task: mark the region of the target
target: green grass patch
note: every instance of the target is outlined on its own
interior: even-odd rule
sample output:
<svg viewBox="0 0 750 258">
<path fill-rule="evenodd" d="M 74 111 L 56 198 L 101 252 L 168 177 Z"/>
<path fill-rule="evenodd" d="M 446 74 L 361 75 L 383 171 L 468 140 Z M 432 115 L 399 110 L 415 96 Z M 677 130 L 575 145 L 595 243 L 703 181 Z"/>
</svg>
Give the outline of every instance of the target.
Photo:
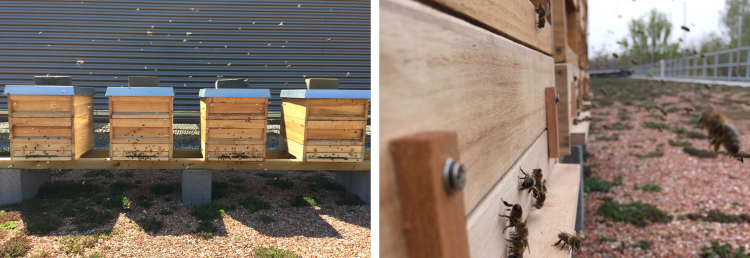
<svg viewBox="0 0 750 258">
<path fill-rule="evenodd" d="M 640 190 L 648 192 L 659 192 L 662 190 L 661 186 L 654 184 L 646 184 L 641 186 L 635 185 L 634 188 L 636 190 Z"/>
<path fill-rule="evenodd" d="M 684 147 L 683 150 L 685 153 L 691 156 L 702 158 L 715 158 L 716 156 L 712 151 L 697 149 L 690 147 Z"/>
<path fill-rule="evenodd" d="M 733 250 L 732 244 L 726 243 L 721 245 L 719 241 L 713 241 L 709 247 L 702 244 L 700 257 L 709 258 L 745 258 L 750 257 L 750 253 L 745 253 L 745 246 L 740 246 L 737 250 Z"/>
<path fill-rule="evenodd" d="M 152 207 L 154 203 L 154 198 L 152 197 L 147 196 L 143 195 L 141 195 L 135 198 L 135 205 L 139 207 L 142 207 L 147 209 Z"/>
<path fill-rule="evenodd" d="M 76 225 L 79 231 L 86 231 L 91 230 L 97 227 L 102 226 L 108 223 L 116 217 L 109 212 L 98 212 L 92 209 L 87 208 L 77 213 L 71 222 Z"/>
<path fill-rule="evenodd" d="M 742 206 L 742 204 L 736 201 L 733 201 L 732 204 L 733 206 L 740 207 Z"/>
<path fill-rule="evenodd" d="M 159 183 L 160 184 L 155 184 L 150 186 L 149 189 L 151 193 L 158 195 L 165 195 L 173 192 L 174 190 L 174 185 L 169 184 Z"/>
<path fill-rule="evenodd" d="M 614 238 L 610 238 L 608 237 L 603 235 L 599 237 L 598 240 L 599 243 L 610 242 L 615 242 L 618 240 Z"/>
<path fill-rule="evenodd" d="M 619 139 L 619 134 L 612 134 L 608 136 L 600 136 L 595 139 L 598 141 L 618 141 Z"/>
<path fill-rule="evenodd" d="M 249 196 L 244 199 L 238 199 L 238 201 L 239 205 L 243 207 L 250 212 L 253 213 L 259 210 L 267 210 L 271 209 L 271 205 L 270 202 L 264 201 L 260 199 L 253 196 Z"/>
<path fill-rule="evenodd" d="M 270 248 L 263 247 L 259 247 L 254 249 L 254 251 L 255 257 L 260 258 L 297 258 L 301 257 L 297 255 L 293 253 L 293 252 L 282 249 Z"/>
<path fill-rule="evenodd" d="M 597 214 L 608 220 L 627 222 L 640 227 L 648 226 L 649 222 L 654 223 L 660 222 L 665 223 L 672 221 L 673 217 L 670 215 L 649 204 L 645 204 L 638 202 L 623 204 L 614 201 L 610 198 L 605 198 L 604 201 L 597 210 Z"/>
<path fill-rule="evenodd" d="M 600 192 L 609 192 L 613 185 L 609 182 L 605 180 L 601 179 L 597 177 L 591 177 L 587 178 L 584 178 L 584 192 L 588 193 L 593 191 Z"/>
<path fill-rule="evenodd" d="M 167 209 L 163 209 L 158 213 L 161 215 L 170 216 L 168 215 L 172 215 L 175 213 L 172 211 Z"/>
<path fill-rule="evenodd" d="M 206 203 L 208 204 L 199 205 L 195 206 L 191 214 L 192 215 L 201 220 L 210 220 L 219 219 L 227 213 L 224 212 L 230 208 L 223 204 L 219 203 Z"/>
<path fill-rule="evenodd" d="M 67 181 L 57 181 L 50 183 L 46 183 L 40 186 L 38 196 L 47 199 L 75 199 L 93 196 L 99 193 L 101 190 L 98 185 L 91 183 L 87 184 L 83 182 Z"/>
<path fill-rule="evenodd" d="M 260 214 L 258 218 L 258 221 L 264 223 L 264 224 L 268 224 L 274 222 L 276 222 L 276 219 L 270 216 Z"/>
<path fill-rule="evenodd" d="M 212 235 L 218 231 L 218 230 L 211 220 L 203 220 L 195 230 L 194 232 L 196 236 L 205 240 L 211 239 L 214 236 Z"/>
<path fill-rule="evenodd" d="M 268 185 L 272 185 L 278 187 L 282 189 L 290 189 L 294 187 L 294 183 L 292 181 L 288 180 L 280 179 L 277 178 L 273 179 L 267 180 L 265 184 Z"/>
<path fill-rule="evenodd" d="M 155 232 L 153 233 L 159 232 L 162 227 L 164 226 L 164 222 L 155 218 L 151 218 L 147 219 L 145 218 L 141 218 L 136 221 L 140 228 L 147 232 Z"/>
<path fill-rule="evenodd" d="M 314 198 L 306 196 L 299 195 L 294 197 L 290 200 L 290 205 L 293 207 L 312 207 L 316 205 L 318 203 Z"/>
<path fill-rule="evenodd" d="M 0 257 L 6 258 L 7 257 L 24 257 L 29 250 L 31 249 L 31 245 L 30 241 L 27 236 L 14 236 L 0 245 Z"/>
<path fill-rule="evenodd" d="M 640 154 L 636 155 L 637 157 L 642 159 L 647 158 L 654 158 L 663 157 L 664 155 L 664 153 L 659 150 L 655 150 L 646 154 Z"/>
<path fill-rule="evenodd" d="M 60 250 L 68 254 L 73 253 L 81 254 L 84 253 L 85 249 L 89 248 L 94 247 L 95 243 L 98 240 L 89 236 L 72 236 L 68 235 L 60 238 L 58 240 L 61 244 Z"/>
<path fill-rule="evenodd" d="M 609 126 L 611 130 L 618 130 L 616 131 L 628 130 L 632 129 L 629 125 L 623 124 L 619 122 L 616 123 Z"/>
<path fill-rule="evenodd" d="M 8 221 L 0 225 L 0 230 L 8 230 L 16 228 L 16 226 L 21 222 L 17 221 Z"/>
<path fill-rule="evenodd" d="M 667 130 L 670 128 L 666 124 L 654 122 L 645 122 L 643 125 L 644 128 L 652 129 L 657 130 L 661 129 L 662 130 Z"/>
<path fill-rule="evenodd" d="M 228 180 L 233 183 L 240 184 L 246 181 L 244 178 L 238 177 L 234 177 Z"/>
<path fill-rule="evenodd" d="M 110 209 L 117 208 L 126 209 L 130 208 L 131 200 L 124 196 L 109 196 L 101 202 L 101 205 L 105 208 Z"/>
<path fill-rule="evenodd" d="M 622 174 L 618 174 L 614 179 L 612 183 L 613 186 L 618 186 L 622 185 L 624 179 L 624 175 Z"/>
<path fill-rule="evenodd" d="M 708 139 L 708 137 L 701 132 L 697 131 L 688 131 L 686 134 L 686 135 L 688 138 L 697 139 Z"/>
<path fill-rule="evenodd" d="M 691 147 L 692 145 L 693 144 L 689 141 L 676 141 L 671 139 L 667 141 L 671 146 L 680 147 Z"/>
<path fill-rule="evenodd" d="M 213 181 L 212 180 L 211 199 L 214 200 L 220 199 L 226 197 L 228 188 L 229 188 L 229 184 L 228 182 L 224 182 Z"/>
<path fill-rule="evenodd" d="M 62 225 L 63 221 L 60 217 L 39 215 L 27 218 L 26 227 L 29 233 L 36 234 L 46 234 L 56 230 Z"/>
<path fill-rule="evenodd" d="M 639 248 L 643 250 L 647 250 L 651 249 L 652 243 L 654 242 L 650 241 L 640 240 L 636 245 L 635 243 L 634 247 Z"/>
</svg>

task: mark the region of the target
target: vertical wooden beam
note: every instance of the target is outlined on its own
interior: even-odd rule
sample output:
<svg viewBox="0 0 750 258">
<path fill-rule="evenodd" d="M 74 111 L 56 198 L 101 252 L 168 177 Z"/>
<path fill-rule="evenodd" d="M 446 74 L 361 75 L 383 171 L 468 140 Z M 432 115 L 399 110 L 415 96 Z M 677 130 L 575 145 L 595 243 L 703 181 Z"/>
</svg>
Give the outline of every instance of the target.
<svg viewBox="0 0 750 258">
<path fill-rule="evenodd" d="M 460 189 L 452 193 L 448 193 L 443 173 L 446 162 L 451 157 L 455 162 L 459 161 L 458 137 L 456 132 L 424 132 L 392 140 L 389 145 L 397 178 L 400 199 L 403 207 L 404 228 L 406 233 L 410 257 L 452 258 L 469 257 L 468 237 L 464 205 L 463 193 Z"/>
<path fill-rule="evenodd" d="M 556 87 L 549 87 L 545 88 L 546 116 L 548 135 L 548 151 L 549 157 L 559 157 L 559 147 L 558 128 Z"/>
</svg>

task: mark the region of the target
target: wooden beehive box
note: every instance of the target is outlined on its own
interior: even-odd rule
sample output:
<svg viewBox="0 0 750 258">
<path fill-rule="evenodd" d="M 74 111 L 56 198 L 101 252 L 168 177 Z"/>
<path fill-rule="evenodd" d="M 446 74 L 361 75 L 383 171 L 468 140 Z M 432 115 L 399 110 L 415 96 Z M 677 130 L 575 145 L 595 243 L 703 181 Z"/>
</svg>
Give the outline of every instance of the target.
<svg viewBox="0 0 750 258">
<path fill-rule="evenodd" d="M 74 86 L 6 86 L 4 94 L 7 94 L 10 135 L 9 133 L 11 160 L 76 160 L 89 150 L 94 148 L 93 96 L 96 91 L 92 88 L 86 88 Z"/>
<path fill-rule="evenodd" d="M 173 105 L 174 92 L 171 87 L 108 87 L 106 95 L 109 99 L 110 143 L 110 160 L 149 160 L 161 161 L 171 160 L 173 153 Z"/>
<path fill-rule="evenodd" d="M 263 161 L 266 153 L 266 137 L 268 106 L 270 95 L 270 89 L 201 89 L 199 94 L 201 102 L 201 151 L 203 155 L 203 160 L 227 160 L 250 161 Z"/>
<path fill-rule="evenodd" d="M 280 150 L 288 152 L 304 162 L 363 162 L 367 118 L 370 95 L 370 90 L 283 90 L 281 94 L 282 100 L 282 112 Z"/>
</svg>

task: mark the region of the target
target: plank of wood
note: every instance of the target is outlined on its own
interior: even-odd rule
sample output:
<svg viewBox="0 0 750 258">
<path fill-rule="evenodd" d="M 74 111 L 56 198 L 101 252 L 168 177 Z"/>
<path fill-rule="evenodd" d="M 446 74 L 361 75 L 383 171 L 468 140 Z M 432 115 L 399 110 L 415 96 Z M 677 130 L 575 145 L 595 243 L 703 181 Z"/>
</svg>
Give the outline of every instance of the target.
<svg viewBox="0 0 750 258">
<path fill-rule="evenodd" d="M 266 113 L 249 114 L 249 113 L 212 113 L 205 116 L 208 120 L 267 120 L 267 117 Z"/>
<path fill-rule="evenodd" d="M 132 101 L 116 101 L 110 104 L 110 105 L 114 112 L 119 113 L 153 113 L 168 112 L 172 108 L 166 100 L 165 98 L 163 101 L 156 102 L 148 101 L 150 102 Z"/>
<path fill-rule="evenodd" d="M 400 201 L 404 206 L 403 212 L 404 222 L 403 226 L 406 231 L 410 257 L 433 257 L 437 258 L 460 257 L 469 257 L 469 246 L 466 227 L 463 190 L 459 189 L 450 194 L 446 189 L 443 172 L 446 160 L 451 157 L 455 162 L 460 162 L 460 154 L 458 146 L 458 135 L 454 132 L 424 132 L 393 139 L 387 145 L 394 159 L 393 165 L 397 175 Z M 468 178 L 473 174 L 468 172 Z"/>
<path fill-rule="evenodd" d="M 560 97 L 560 101 L 557 105 L 558 111 L 558 121 L 559 141 L 560 145 L 559 150 L 559 155 L 564 156 L 570 154 L 570 129 L 572 125 L 572 118 L 570 114 L 572 107 L 573 96 L 570 93 L 570 89 L 569 85 L 573 82 L 573 76 L 575 73 L 575 68 L 572 64 L 564 63 L 562 64 L 555 64 L 555 84 L 557 92 Z"/>
<path fill-rule="evenodd" d="M 357 129 L 366 130 L 366 121 L 307 121 L 307 129 Z"/>
<path fill-rule="evenodd" d="M 133 127 L 111 127 L 110 134 L 114 137 L 130 137 L 143 138 L 164 137 L 168 137 L 166 136 L 173 133 L 169 128 L 159 127 L 155 128 Z"/>
<path fill-rule="evenodd" d="M 587 138 L 590 126 L 590 121 L 581 121 L 571 127 L 571 145 L 583 145 L 587 144 Z M 585 111 L 580 114 L 576 119 L 582 119 L 586 117 L 591 117 L 591 111 Z"/>
<path fill-rule="evenodd" d="M 363 110 L 365 106 L 364 104 L 316 104 L 308 103 L 308 111 L 310 115 L 319 115 L 323 114 L 332 115 L 361 115 Z"/>
<path fill-rule="evenodd" d="M 351 139 L 353 140 L 360 139 L 364 134 L 362 129 L 311 129 L 307 129 L 306 139 L 332 139 L 330 140 L 339 139 Z"/>
<path fill-rule="evenodd" d="M 307 119 L 307 99 L 289 98 L 282 98 L 282 109 L 285 117 L 292 117 L 300 119 Z"/>
<path fill-rule="evenodd" d="M 566 3 L 566 14 L 565 18 L 567 19 L 566 24 L 567 28 L 566 32 L 567 42 L 570 47 L 576 54 L 580 52 L 580 41 L 581 37 L 580 18 L 580 14 L 577 9 L 574 5 L 570 5 L 570 3 Z M 576 62 L 572 64 L 578 67 L 579 65 L 576 58 Z"/>
<path fill-rule="evenodd" d="M 243 139 L 263 139 L 263 134 L 267 133 L 265 128 L 249 128 L 247 129 L 209 129 L 207 133 L 208 135 L 208 141 L 210 141 L 214 138 L 220 138 Z"/>
<path fill-rule="evenodd" d="M 265 103 L 220 103 L 216 102 L 209 104 L 211 112 L 209 114 L 213 113 L 234 114 L 266 114 Z"/>
<path fill-rule="evenodd" d="M 429 130 L 446 130 L 458 132 L 461 153 L 467 168 L 481 168 L 468 179 L 465 193 L 465 210 L 470 210 L 503 175 L 496 171 L 507 171 L 529 145 L 533 143 L 546 126 L 544 87 L 554 84 L 553 61 L 550 57 L 416 2 L 388 0 L 381 2 L 380 20 L 381 30 L 380 68 L 381 74 L 380 93 L 381 128 L 380 147 L 393 138 Z M 402 206 L 399 200 L 391 154 L 381 147 L 380 156 L 380 210 L 381 217 L 380 255 L 386 257 L 408 257 L 401 212 Z"/>
<path fill-rule="evenodd" d="M 547 55 L 551 54 L 552 36 L 552 32 L 551 25 L 547 22 L 541 30 L 537 30 L 537 21 L 536 6 L 527 0 L 513 0 L 500 2 L 485 0 L 431 0 L 449 8 L 454 11 L 470 17 L 504 36 L 512 39 Z"/>
<path fill-rule="evenodd" d="M 341 121 L 366 121 L 367 119 L 367 115 L 359 114 L 308 114 L 308 121 L 328 121 L 332 120 Z"/>
<path fill-rule="evenodd" d="M 556 247 L 552 245 L 558 241 L 557 235 L 561 230 L 570 233 L 575 233 L 574 228 L 576 216 L 581 177 L 580 174 L 581 167 L 577 164 L 557 164 L 553 169 L 553 173 L 549 178 L 547 184 L 548 190 L 545 205 L 542 209 L 531 211 L 526 219 L 526 222 L 529 228 L 529 250 L 528 257 L 571 257 L 567 248 L 560 250 L 559 246 Z"/>
<path fill-rule="evenodd" d="M 286 141 L 288 148 L 288 153 L 295 156 L 297 160 L 304 161 L 305 153 L 303 144 L 295 141 L 289 140 Z"/>
<path fill-rule="evenodd" d="M 18 150 L 22 149 L 31 150 L 59 150 L 62 148 L 67 150 L 71 149 L 73 145 L 70 143 L 10 143 L 10 150 Z"/>
<path fill-rule="evenodd" d="M 169 99 L 173 99 L 173 97 L 165 96 L 111 96 L 110 98 L 109 96 L 110 102 L 110 104 L 114 102 L 148 102 L 152 103 L 165 102 L 169 102 Z"/>
<path fill-rule="evenodd" d="M 31 136 L 52 137 L 72 137 L 71 127 L 67 126 L 30 126 L 13 126 L 13 137 L 27 137 Z"/>
<path fill-rule="evenodd" d="M 552 10 L 553 42 L 553 57 L 555 63 L 561 63 L 565 62 L 567 53 L 566 48 L 568 44 L 567 39 L 567 30 L 566 7 L 565 0 L 551 0 Z"/>
<path fill-rule="evenodd" d="M 89 95 L 76 95 L 72 96 L 73 100 L 72 108 L 73 112 L 73 117 L 85 116 L 89 115 L 93 115 L 93 96 Z"/>
<path fill-rule="evenodd" d="M 72 118 L 17 118 L 13 119 L 13 123 L 9 126 L 32 126 L 36 127 L 57 126 L 72 126 Z"/>
<path fill-rule="evenodd" d="M 483 172 L 477 172 L 467 183 L 465 209 L 470 210 L 502 175 L 492 171 L 506 171 L 512 164 L 546 127 L 544 89 L 545 85 L 553 85 L 553 64 L 551 58 L 506 39 L 492 34 L 459 20 L 425 7 L 418 3 L 385 1 L 383 6 L 387 11 L 381 13 L 385 28 L 399 28 L 382 32 L 381 51 L 381 68 L 383 81 L 381 85 L 381 141 L 425 130 L 450 130 L 459 132 L 459 142 L 467 167 L 481 167 Z M 389 153 L 380 153 L 387 163 L 390 159 Z M 504 60 L 514 60 L 512 65 Z"/>
<path fill-rule="evenodd" d="M 256 104 L 263 104 L 267 103 L 268 99 L 267 98 L 263 98 L 241 97 L 209 97 L 211 98 L 206 98 L 207 103 L 235 103 Z"/>
<path fill-rule="evenodd" d="M 110 119 L 124 118 L 125 119 L 166 119 L 170 118 L 170 117 L 169 113 L 165 112 L 152 113 L 136 112 L 114 112 L 110 114 Z"/>
<path fill-rule="evenodd" d="M 498 181 L 477 206 L 467 215 L 467 227 L 469 234 L 469 240 L 472 257 L 507 257 L 507 242 L 503 239 L 510 238 L 508 234 L 515 229 L 510 228 L 503 232 L 503 228 L 508 225 L 508 219 L 498 216 L 499 214 L 508 215 L 507 207 L 503 205 L 502 199 L 512 204 L 521 204 L 524 218 L 526 218 L 533 208 L 531 206 L 535 199 L 529 195 L 527 191 L 519 191 L 521 180 L 517 177 L 522 176 L 521 169 L 528 173 L 535 168 L 541 168 L 546 179 L 552 174 L 548 161 L 548 148 L 547 143 L 548 131 L 544 131 L 536 140 L 510 168 L 504 175 L 502 179 Z M 532 245 L 532 249 L 537 247 Z"/>
<path fill-rule="evenodd" d="M 113 137 L 111 141 L 109 142 L 112 144 L 116 143 L 131 144 L 136 144 L 140 143 L 145 144 L 151 144 L 156 143 L 165 144 L 169 144 L 170 142 L 169 138 L 165 136 L 166 137 Z"/>
<path fill-rule="evenodd" d="M 305 148 L 306 152 L 316 152 L 314 151 L 322 152 L 349 152 L 354 151 L 359 153 L 364 151 L 364 147 L 362 146 L 310 146 L 306 146 Z"/>
<path fill-rule="evenodd" d="M 19 95 L 9 94 L 9 97 L 12 99 L 8 102 L 17 101 L 67 101 L 65 100 L 70 101 L 70 95 Z"/>
<path fill-rule="evenodd" d="M 14 111 L 71 111 L 71 101 L 69 97 L 68 99 L 64 100 L 14 100 L 9 104 L 13 105 Z"/>
<path fill-rule="evenodd" d="M 207 128 L 212 129 L 234 129 L 255 128 L 266 128 L 266 121 L 252 120 L 206 120 L 206 124 Z"/>
<path fill-rule="evenodd" d="M 171 119 L 164 118 L 158 119 L 151 119 L 110 119 L 110 126 L 113 127 L 140 127 L 144 128 L 161 127 L 171 127 Z"/>
<path fill-rule="evenodd" d="M 10 141 L 12 143 L 37 143 L 41 142 L 44 143 L 73 143 L 72 141 L 72 137 L 53 137 L 33 136 L 29 136 L 25 137 L 12 137 Z"/>
<path fill-rule="evenodd" d="M 548 149 L 549 147 L 548 156 L 551 157 L 559 157 L 559 138 L 558 125 L 557 110 L 556 91 L 556 87 L 546 87 L 545 90 L 546 119 L 547 123 L 548 141 Z"/>
</svg>

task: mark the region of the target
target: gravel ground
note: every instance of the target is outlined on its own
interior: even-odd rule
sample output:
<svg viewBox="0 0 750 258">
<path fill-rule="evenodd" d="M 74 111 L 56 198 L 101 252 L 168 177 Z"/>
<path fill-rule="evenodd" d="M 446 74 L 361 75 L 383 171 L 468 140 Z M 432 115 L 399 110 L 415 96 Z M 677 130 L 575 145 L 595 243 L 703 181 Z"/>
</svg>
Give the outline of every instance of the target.
<svg viewBox="0 0 750 258">
<path fill-rule="evenodd" d="M 693 148 L 708 150 L 709 141 L 705 139 L 693 139 L 673 130 L 679 127 L 694 131 L 700 131 L 694 125 L 702 107 L 711 104 L 715 109 L 726 113 L 738 130 L 745 150 L 749 149 L 750 137 L 748 90 L 715 86 L 708 90 L 701 85 L 651 82 L 622 79 L 593 79 L 592 87 L 596 95 L 592 117 L 594 121 L 590 132 L 588 150 L 591 155 L 586 162 L 593 176 L 612 182 L 620 175 L 623 183 L 615 186 L 608 192 L 590 192 L 585 195 L 585 237 L 579 257 L 702 257 L 701 246 L 710 246 L 712 241 L 731 244 L 734 248 L 743 247 L 750 249 L 750 222 L 730 223 L 709 222 L 686 218 L 689 213 L 698 213 L 705 216 L 708 211 L 717 210 L 727 214 L 750 214 L 750 179 L 748 166 L 724 156 L 713 158 L 700 158 L 687 155 L 682 148 L 669 144 L 669 140 L 691 142 Z M 640 202 L 652 205 L 675 217 L 670 223 L 650 223 L 644 227 L 638 227 L 626 222 L 616 222 L 596 214 L 597 210 L 607 197 L 621 203 Z M 646 86 L 664 95 L 652 97 L 626 104 L 629 99 L 621 92 L 624 87 Z M 675 107 L 680 109 L 669 112 L 664 122 L 659 117 L 660 111 L 653 109 L 647 111 L 645 107 L 650 100 L 667 109 Z M 671 128 L 660 131 L 644 128 L 644 122 L 664 123 Z M 645 184 L 655 184 L 661 186 L 661 191 L 653 192 L 634 189 Z M 595 138 L 619 133 L 619 139 L 614 141 L 599 140 Z M 693 116 L 686 115 L 683 107 L 693 107 L 698 114 Z M 625 130 L 614 130 L 616 122 L 632 127 Z M 648 158 L 641 155 L 652 153 L 662 152 L 664 156 Z M 651 242 L 650 248 L 639 248 L 635 245 Z M 606 87 L 607 96 L 598 90 Z M 603 129 L 604 124 L 612 129 Z"/>
<path fill-rule="evenodd" d="M 194 149 L 199 148 L 200 142 L 200 125 L 196 124 L 175 124 L 173 130 L 174 135 L 173 140 L 174 147 L 180 149 Z M 109 149 L 109 123 L 95 123 L 95 149 Z M 279 150 L 279 125 L 268 125 L 267 132 L 267 144 L 266 148 L 269 150 Z M 0 122 L 0 148 L 9 148 L 9 131 L 7 122 Z M 365 145 L 366 150 L 370 150 L 371 135 L 370 132 L 370 126 L 367 126 Z"/>
<path fill-rule="evenodd" d="M 212 201 L 230 206 L 237 204 L 237 199 L 249 196 L 255 196 L 271 203 L 271 209 L 251 213 L 242 207 L 227 211 L 227 215 L 213 223 L 219 228 L 213 238 L 207 241 L 193 235 L 193 230 L 199 225 L 199 220 L 190 214 L 194 206 L 181 206 L 180 170 L 111 170 L 112 176 L 85 177 L 86 169 L 53 173 L 53 181 L 74 180 L 87 184 L 99 184 L 106 192 L 111 183 L 116 181 L 135 182 L 140 186 L 126 191 L 125 195 L 132 199 L 144 193 L 156 200 L 151 208 L 144 208 L 132 205 L 130 210 L 116 209 L 106 209 L 100 205 L 90 206 L 95 210 L 112 212 L 115 217 L 103 226 L 84 232 L 70 231 L 74 226 L 69 218 L 64 219 L 63 226 L 52 233 L 43 235 L 28 235 L 32 245 L 27 258 L 43 249 L 51 257 L 80 257 L 76 254 L 69 254 L 61 251 L 62 245 L 59 239 L 64 235 L 90 236 L 96 238 L 105 230 L 115 230 L 120 233 L 96 241 L 93 247 L 85 249 L 80 255 L 101 254 L 105 257 L 255 257 L 252 253 L 256 247 L 272 247 L 291 251 L 302 257 L 369 257 L 371 248 L 371 207 L 367 205 L 355 206 L 341 206 L 334 203 L 345 193 L 323 189 L 313 190 L 303 179 L 308 176 L 319 174 L 333 182 L 335 172 L 311 171 L 213 171 L 213 181 L 223 181 L 245 179 L 242 183 L 231 183 L 226 197 Z M 281 177 L 294 182 L 294 188 L 285 190 L 263 183 L 268 179 L 258 176 L 260 172 L 280 173 Z M 141 232 L 135 221 L 141 218 L 155 218 L 164 222 L 164 227 L 156 233 Z M 313 196 L 319 203 L 314 207 L 300 208 L 288 207 L 290 199 L 297 195 Z M 175 191 L 166 195 L 156 195 L 149 193 L 149 186 L 158 183 L 175 184 Z M 14 235 L 20 235 L 25 224 L 21 223 L 7 235 L 0 234 L 0 245 Z M 276 222 L 265 224 L 257 221 L 260 214 L 275 217 Z M 160 215 L 160 211 L 175 207 L 173 215 Z M 127 172 L 131 172 L 136 175 L 127 177 Z"/>
</svg>

